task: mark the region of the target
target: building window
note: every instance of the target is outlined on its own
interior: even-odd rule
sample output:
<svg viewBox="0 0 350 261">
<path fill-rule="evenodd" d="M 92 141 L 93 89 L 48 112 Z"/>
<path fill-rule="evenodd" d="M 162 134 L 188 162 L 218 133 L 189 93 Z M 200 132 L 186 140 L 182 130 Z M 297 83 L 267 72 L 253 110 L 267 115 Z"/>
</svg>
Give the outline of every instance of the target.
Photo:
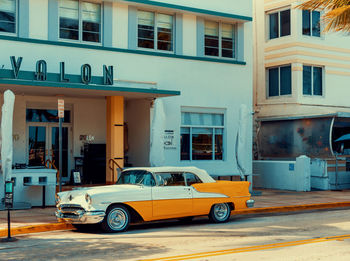
<svg viewBox="0 0 350 261">
<path fill-rule="evenodd" d="M 316 11 L 303 10 L 302 15 L 302 27 L 303 35 L 313 36 L 318 37 L 320 37 L 320 12 Z"/>
<path fill-rule="evenodd" d="M 205 21 L 205 40 L 204 38 L 205 45 L 205 55 L 211 56 L 215 56 L 229 58 L 235 58 L 235 32 L 236 30 L 235 25 L 210 21 Z"/>
<path fill-rule="evenodd" d="M 102 26 L 101 11 L 101 4 L 83 1 L 73 0 L 61 0 L 59 7 L 59 38 L 64 39 L 100 43 L 101 41 L 101 30 Z"/>
<path fill-rule="evenodd" d="M 157 13 L 144 11 L 138 11 L 138 47 L 145 48 L 160 50 L 165 51 L 173 51 L 173 16 L 171 15 Z"/>
<path fill-rule="evenodd" d="M 291 30 L 290 15 L 290 10 L 288 9 L 289 10 L 285 10 L 269 14 L 269 39 L 273 39 L 285 36 L 290 35 Z"/>
<path fill-rule="evenodd" d="M 223 144 L 224 122 L 224 114 L 220 113 L 200 113 L 182 112 L 181 119 L 181 160 L 223 160 Z"/>
<path fill-rule="evenodd" d="M 271 68 L 268 69 L 268 96 L 270 97 L 286 95 L 290 95 L 292 93 L 291 86 L 291 65 L 287 65 L 289 66 L 283 66 L 279 67 Z"/>
<path fill-rule="evenodd" d="M 310 66 L 303 65 L 303 94 L 306 95 L 313 95 L 322 96 L 323 94 L 323 86 L 322 81 L 323 83 L 323 78 L 322 67 Z"/>
<path fill-rule="evenodd" d="M 0 0 L 0 32 L 9 33 L 16 33 L 16 24 L 17 20 L 16 9 L 16 0 Z"/>
</svg>

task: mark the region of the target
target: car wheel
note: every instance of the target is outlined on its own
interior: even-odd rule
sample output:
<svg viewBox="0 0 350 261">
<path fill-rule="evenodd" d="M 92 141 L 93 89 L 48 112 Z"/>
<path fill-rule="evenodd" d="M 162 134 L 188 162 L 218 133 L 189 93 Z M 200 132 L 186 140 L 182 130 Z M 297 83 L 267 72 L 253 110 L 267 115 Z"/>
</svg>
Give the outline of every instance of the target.
<svg viewBox="0 0 350 261">
<path fill-rule="evenodd" d="M 213 205 L 209 214 L 209 218 L 212 222 L 219 223 L 227 222 L 229 220 L 231 212 L 231 210 L 230 206 L 226 203 L 219 203 L 221 204 L 217 204 Z"/>
<path fill-rule="evenodd" d="M 121 205 L 115 205 L 113 206 L 108 208 L 106 214 L 106 215 L 102 223 L 102 229 L 106 231 L 107 232 L 121 232 L 126 230 L 129 226 L 131 217 L 127 208 Z"/>
</svg>

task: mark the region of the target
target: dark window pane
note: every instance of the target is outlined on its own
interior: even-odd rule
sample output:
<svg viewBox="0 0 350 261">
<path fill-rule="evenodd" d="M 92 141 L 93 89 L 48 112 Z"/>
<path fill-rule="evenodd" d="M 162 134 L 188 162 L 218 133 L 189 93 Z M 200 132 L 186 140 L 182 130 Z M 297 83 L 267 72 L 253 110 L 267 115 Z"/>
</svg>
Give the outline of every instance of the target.
<svg viewBox="0 0 350 261">
<path fill-rule="evenodd" d="M 303 94 L 306 95 L 311 95 L 311 66 L 303 66 Z"/>
<path fill-rule="evenodd" d="M 79 38 L 79 34 L 78 30 L 72 30 L 60 29 L 60 38 L 65 39 L 78 40 Z"/>
<path fill-rule="evenodd" d="M 233 58 L 233 51 L 232 50 L 222 49 L 222 57 Z"/>
<path fill-rule="evenodd" d="M 212 142 L 213 142 L 212 138 L 213 134 L 193 134 L 192 137 L 192 159 L 195 160 L 212 160 L 212 154 L 213 156 L 212 147 Z M 212 132 L 212 129 L 205 129 L 205 132 L 209 132 L 208 133 Z"/>
<path fill-rule="evenodd" d="M 83 31 L 86 31 L 99 33 L 100 31 L 100 25 L 99 23 L 87 22 L 83 22 Z"/>
<path fill-rule="evenodd" d="M 312 11 L 312 36 L 320 37 L 320 12 L 316 11 Z"/>
<path fill-rule="evenodd" d="M 71 29 L 78 30 L 79 28 L 79 21 L 74 19 L 62 18 L 60 18 L 60 28 L 63 29 L 61 28 L 67 29 Z"/>
<path fill-rule="evenodd" d="M 232 39 L 230 39 L 222 38 L 222 48 L 227 49 L 231 49 L 232 51 L 233 47 L 233 43 Z"/>
<path fill-rule="evenodd" d="M 181 128 L 181 135 L 180 139 L 181 145 L 181 160 L 190 160 L 190 138 L 189 129 L 187 128 Z"/>
<path fill-rule="evenodd" d="M 283 67 L 280 67 L 280 95 L 287 95 L 291 94 L 291 66 L 287 66 Z"/>
<path fill-rule="evenodd" d="M 29 144 L 28 158 L 28 162 L 30 166 L 43 166 L 45 163 L 46 157 L 45 153 L 46 147 L 46 129 L 47 128 L 43 127 L 30 126 L 29 129 L 29 135 L 28 140 Z"/>
<path fill-rule="evenodd" d="M 56 110 L 33 109 L 27 109 L 26 112 L 26 121 L 29 122 L 57 122 L 59 121 L 58 116 L 58 111 Z M 65 123 L 69 123 L 70 121 L 70 111 L 66 111 L 65 109 L 64 114 L 64 121 Z"/>
<path fill-rule="evenodd" d="M 99 33 L 93 33 L 87 32 L 83 32 L 83 41 L 96 42 L 100 42 L 100 37 Z"/>
<path fill-rule="evenodd" d="M 302 29 L 303 35 L 311 35 L 310 24 L 310 11 L 308 10 L 303 10 L 302 13 Z"/>
<path fill-rule="evenodd" d="M 148 40 L 138 39 L 138 47 L 147 48 L 154 49 L 154 41 L 152 40 Z"/>
<path fill-rule="evenodd" d="M 280 36 L 285 36 L 290 35 L 290 10 L 280 11 Z"/>
<path fill-rule="evenodd" d="M 222 160 L 223 158 L 223 135 L 221 134 L 216 134 L 215 137 L 215 160 Z"/>
<path fill-rule="evenodd" d="M 172 51 L 172 35 L 171 30 L 166 29 L 158 28 L 158 36 L 157 49 L 160 50 Z"/>
<path fill-rule="evenodd" d="M 322 95 L 322 68 L 320 67 L 313 67 L 313 89 L 314 95 Z"/>
<path fill-rule="evenodd" d="M 218 37 L 206 36 L 205 37 L 205 46 L 210 47 L 214 47 L 218 48 L 219 46 L 219 39 Z"/>
<path fill-rule="evenodd" d="M 279 70 L 278 68 L 268 69 L 269 75 L 269 92 L 268 92 L 270 97 L 274 96 L 278 96 L 279 94 Z"/>
<path fill-rule="evenodd" d="M 138 30 L 138 38 L 145 39 L 153 40 L 154 38 L 154 32 L 153 28 L 145 28 L 139 27 Z"/>
<path fill-rule="evenodd" d="M 219 56 L 219 49 L 217 48 L 212 48 L 206 47 L 205 50 L 205 55 L 214 56 Z"/>
<path fill-rule="evenodd" d="M 0 20 L 0 32 L 16 33 L 15 32 L 15 23 L 7 22 L 1 22 Z"/>
<path fill-rule="evenodd" d="M 278 13 L 273 13 L 275 14 L 270 14 L 269 17 L 270 33 L 270 39 L 278 38 L 278 30 L 279 32 L 278 26 L 279 28 L 278 19 Z"/>
<path fill-rule="evenodd" d="M 154 26 L 140 25 L 138 27 L 138 47 L 155 49 L 154 48 Z"/>
<path fill-rule="evenodd" d="M 2 11 L 0 11 L 0 21 L 5 22 L 15 22 L 15 13 L 8 12 Z"/>
</svg>

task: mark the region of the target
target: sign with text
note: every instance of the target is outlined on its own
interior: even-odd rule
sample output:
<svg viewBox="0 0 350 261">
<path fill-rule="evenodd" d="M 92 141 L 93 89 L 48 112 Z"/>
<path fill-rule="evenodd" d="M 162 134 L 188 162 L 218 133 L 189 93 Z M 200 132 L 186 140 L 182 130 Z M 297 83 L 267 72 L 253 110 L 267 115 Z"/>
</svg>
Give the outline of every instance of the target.
<svg viewBox="0 0 350 261">
<path fill-rule="evenodd" d="M 60 118 L 64 118 L 64 100 L 62 99 L 58 99 L 58 117 Z"/>
<path fill-rule="evenodd" d="M 175 131 L 173 130 L 164 130 L 164 134 L 163 138 L 164 144 L 164 149 L 176 149 L 175 138 Z"/>
</svg>

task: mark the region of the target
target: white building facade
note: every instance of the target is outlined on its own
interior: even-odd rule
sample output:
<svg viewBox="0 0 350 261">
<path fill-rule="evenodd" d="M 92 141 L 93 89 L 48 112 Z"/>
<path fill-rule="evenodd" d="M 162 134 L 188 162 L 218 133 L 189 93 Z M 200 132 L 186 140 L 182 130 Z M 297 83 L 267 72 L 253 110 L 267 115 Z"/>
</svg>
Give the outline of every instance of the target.
<svg viewBox="0 0 350 261">
<path fill-rule="evenodd" d="M 114 183 L 118 175 L 108 167 L 150 166 L 151 141 L 162 140 L 164 144 L 159 151 L 164 165 L 195 166 L 206 169 L 211 175 L 238 175 L 236 145 L 240 108 L 247 107 L 247 133 L 252 133 L 252 74 L 253 70 L 252 31 L 252 1 L 222 1 L 218 4 L 208 0 L 182 1 L 178 0 L 156 1 L 138 0 L 120 1 L 46 0 L 0 0 L 0 91 L 11 90 L 16 94 L 14 117 L 14 150 L 13 163 L 22 168 L 43 166 L 49 160 L 58 166 L 58 133 L 57 100 L 63 98 L 65 105 L 65 116 L 63 124 L 63 182 L 72 182 L 71 171 L 81 169 L 83 183 Z M 162 101 L 164 115 L 158 137 L 152 136 L 152 124 L 158 99 Z M 245 150 L 240 153 L 246 163 L 246 173 L 251 175 L 251 135 L 245 139 Z M 28 186 L 28 190 L 34 190 L 40 193 L 40 188 Z"/>
<path fill-rule="evenodd" d="M 324 33 L 321 19 L 323 11 L 309 11 L 295 8 L 304 1 L 261 0 L 254 2 L 254 32 L 255 44 L 254 86 L 255 130 L 255 159 L 275 159 L 292 160 L 301 155 L 306 155 L 311 158 L 334 159 L 336 155 L 349 153 L 345 150 L 350 148 L 349 141 L 339 142 L 338 139 L 346 134 L 350 133 L 350 122 L 349 118 L 350 106 L 347 98 L 350 75 L 350 40 L 347 34 L 341 33 Z"/>
</svg>

